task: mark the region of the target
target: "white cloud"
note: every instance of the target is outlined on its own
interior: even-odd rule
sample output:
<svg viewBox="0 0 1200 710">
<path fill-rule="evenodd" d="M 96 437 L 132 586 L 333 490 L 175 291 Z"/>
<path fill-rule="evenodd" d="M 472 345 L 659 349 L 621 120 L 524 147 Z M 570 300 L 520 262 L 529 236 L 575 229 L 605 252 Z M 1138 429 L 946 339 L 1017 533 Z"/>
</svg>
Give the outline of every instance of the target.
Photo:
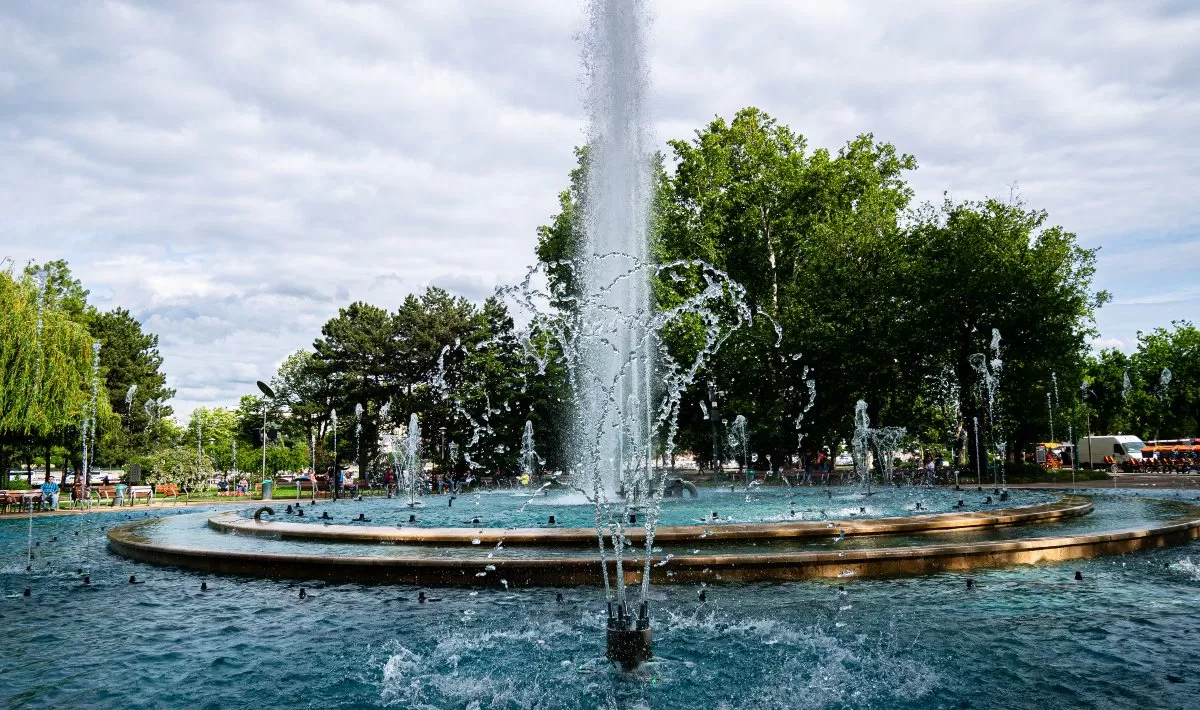
<svg viewBox="0 0 1200 710">
<path fill-rule="evenodd" d="M 82 1 L 5 4 L 0 17 L 0 253 L 19 260 L 67 257 L 102 307 L 124 305 L 161 336 L 167 371 L 179 394 L 177 408 L 233 402 L 293 349 L 309 345 L 323 322 L 353 297 L 394 307 L 406 293 L 434 282 L 475 299 L 520 274 L 533 257 L 534 229 L 553 212 L 582 133 L 576 33 L 583 28 L 581 5 L 552 0 L 385 3 L 318 0 L 266 3 Z M 1096 282 L 1117 296 L 1098 318 L 1103 342 L 1133 343 L 1134 333 L 1196 312 L 1195 269 L 1172 268 L 1200 254 L 1194 196 L 1200 192 L 1200 147 L 1192 136 L 1200 118 L 1200 10 L 1188 2 L 858 2 L 802 3 L 665 0 L 654 4 L 652 109 L 660 139 L 685 138 L 714 116 L 756 104 L 821 146 L 833 148 L 865 130 L 917 156 L 922 167 L 911 177 L 921 199 L 1004 195 L 1015 181 L 1025 199 L 1092 245 L 1103 245 Z"/>
</svg>

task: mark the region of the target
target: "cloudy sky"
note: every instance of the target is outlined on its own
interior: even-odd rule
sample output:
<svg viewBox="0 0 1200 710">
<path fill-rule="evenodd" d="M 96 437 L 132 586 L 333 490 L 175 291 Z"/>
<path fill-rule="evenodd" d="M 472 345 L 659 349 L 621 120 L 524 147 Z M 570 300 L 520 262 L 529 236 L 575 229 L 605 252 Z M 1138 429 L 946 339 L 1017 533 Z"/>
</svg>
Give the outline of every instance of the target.
<svg viewBox="0 0 1200 710">
<path fill-rule="evenodd" d="M 577 37 L 585 12 L 577 0 L 437 0 L 422 2 L 27 1 L 0 2 L 0 254 L 20 263 L 66 257 L 101 309 L 123 305 L 158 335 L 178 410 L 233 402 L 296 348 L 307 346 L 340 305 L 359 298 L 390 307 L 430 282 L 477 300 L 532 262 L 535 228 L 552 213 L 583 132 Z M 1129 348 L 1137 331 L 1200 315 L 1200 140 L 1200 5 L 1193 2 L 999 1 L 989 3 L 664 0 L 652 3 L 652 108 L 659 140 L 687 136 L 712 117 L 755 104 L 808 137 L 811 145 L 833 148 L 866 130 L 916 156 L 922 167 L 911 177 L 920 199 L 1004 197 L 1015 183 L 1024 199 L 1101 251 L 1097 283 L 1116 297 L 1099 315 L 1100 344 Z"/>
</svg>

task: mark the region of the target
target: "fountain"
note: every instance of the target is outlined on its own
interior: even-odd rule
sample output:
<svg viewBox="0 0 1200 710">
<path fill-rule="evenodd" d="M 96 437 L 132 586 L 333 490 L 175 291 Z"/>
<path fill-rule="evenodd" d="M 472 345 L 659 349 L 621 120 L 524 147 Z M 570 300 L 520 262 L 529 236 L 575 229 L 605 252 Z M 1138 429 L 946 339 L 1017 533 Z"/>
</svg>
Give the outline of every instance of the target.
<svg viewBox="0 0 1200 710">
<path fill-rule="evenodd" d="M 408 500 L 407 505 L 411 508 L 419 507 L 424 504 L 417 497 L 418 484 L 422 463 L 420 455 L 421 451 L 421 430 L 417 413 L 411 413 L 405 437 L 403 439 L 403 462 L 408 488 Z"/>
<path fill-rule="evenodd" d="M 994 412 L 1003 364 L 1000 354 L 1000 345 L 1001 337 L 998 329 L 993 328 L 990 346 L 992 357 L 989 359 L 986 353 L 974 353 L 969 358 L 970 365 L 980 375 L 980 387 L 984 396 L 992 445 L 996 448 L 998 460 L 997 467 L 993 473 L 995 486 L 1000 489 L 1002 498 L 1008 498 L 1004 468 L 1006 452 L 1006 445 L 999 419 Z"/>
<path fill-rule="evenodd" d="M 1200 524 L 1070 538 L 1021 538 L 1020 524 L 1039 522 L 1066 523 L 1093 510 L 1089 501 L 1028 491 L 1029 506 L 988 512 L 957 510 L 931 492 L 928 516 L 894 518 L 860 506 L 840 521 L 835 512 L 783 520 L 769 490 L 738 500 L 715 492 L 662 504 L 669 473 L 654 462 L 671 460 L 682 398 L 729 336 L 759 315 L 745 301 L 741 287 L 716 268 L 695 260 L 653 264 L 648 246 L 652 151 L 646 114 L 645 7 L 640 1 L 592 0 L 584 55 L 587 69 L 588 164 L 583 244 L 563 262 L 531 268 L 522 283 L 497 290 L 524 328 L 519 344 L 543 374 L 552 360 L 561 366 L 570 387 L 566 480 L 588 506 L 557 502 L 553 515 L 528 513 L 533 495 L 514 510 L 512 494 L 478 495 L 469 522 L 458 510 L 428 506 L 419 521 L 407 510 L 408 523 L 353 526 L 257 519 L 243 512 L 205 513 L 128 525 L 109 533 L 110 546 L 121 555 L 149 561 L 231 573 L 295 578 L 494 588 L 603 583 L 607 656 L 627 671 L 653 657 L 651 573 L 661 582 L 697 584 L 924 573 L 1119 552 L 1196 538 Z M 894 483 L 892 461 L 904 428 L 871 428 L 865 401 L 856 405 L 853 462 L 867 493 L 872 493 L 871 455 L 877 459 L 884 485 Z M 412 413 L 404 435 L 391 438 L 392 461 L 406 473 L 408 508 L 417 507 L 422 448 L 420 420 Z M 662 345 L 661 332 L 684 317 L 702 325 L 702 341 L 689 359 L 676 360 Z M 489 401 L 482 415 L 451 399 L 451 408 L 473 434 L 460 450 L 469 466 L 483 435 L 491 433 Z M 990 423 L 998 431 L 992 410 L 1001 367 L 998 332 L 993 331 L 992 360 L 980 353 Z M 841 542 L 860 535 L 909 536 L 890 546 L 828 549 L 831 536 Z M 714 463 L 720 462 L 717 384 L 709 381 L 704 415 L 713 422 Z M 526 423 L 520 454 L 520 469 L 531 476 L 537 465 L 532 424 Z M 751 462 L 744 415 L 728 428 L 744 466 Z M 799 444 L 816 389 L 805 373 L 808 399 L 793 421 Z M 430 388 L 445 395 L 445 356 L 462 343 L 444 346 Z M 884 486 L 871 508 L 898 512 L 895 487 Z M 670 284 L 678 298 L 669 308 L 652 300 L 652 284 Z M 961 536 L 948 545 L 923 545 L 921 535 L 952 531 Z M 375 521 L 386 521 L 393 505 L 380 499 L 365 504 Z M 550 267 L 575 275 L 567 288 L 546 277 Z M 499 556 L 504 545 L 527 547 L 523 555 Z M 333 410 L 334 458 L 337 462 L 337 413 Z M 979 463 L 979 418 L 975 418 L 976 459 Z M 598 546 L 598 554 L 578 552 L 583 544 Z"/>
<path fill-rule="evenodd" d="M 747 429 L 747 419 L 740 414 L 735 417 L 733 424 L 729 428 L 727 450 L 733 454 L 738 463 L 739 472 L 745 474 L 747 486 L 752 478 L 748 451 L 749 441 Z"/>
</svg>

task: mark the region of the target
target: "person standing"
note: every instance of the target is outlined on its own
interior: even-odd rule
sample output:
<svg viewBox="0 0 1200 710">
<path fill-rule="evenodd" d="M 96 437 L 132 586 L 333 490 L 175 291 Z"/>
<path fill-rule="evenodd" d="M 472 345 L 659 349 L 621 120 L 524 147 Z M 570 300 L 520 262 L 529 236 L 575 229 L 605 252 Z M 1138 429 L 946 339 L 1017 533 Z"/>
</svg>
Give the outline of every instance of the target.
<svg viewBox="0 0 1200 710">
<path fill-rule="evenodd" d="M 334 474 L 335 482 L 335 486 L 334 499 L 336 500 L 341 496 L 345 482 L 343 470 L 338 466 Z"/>
</svg>

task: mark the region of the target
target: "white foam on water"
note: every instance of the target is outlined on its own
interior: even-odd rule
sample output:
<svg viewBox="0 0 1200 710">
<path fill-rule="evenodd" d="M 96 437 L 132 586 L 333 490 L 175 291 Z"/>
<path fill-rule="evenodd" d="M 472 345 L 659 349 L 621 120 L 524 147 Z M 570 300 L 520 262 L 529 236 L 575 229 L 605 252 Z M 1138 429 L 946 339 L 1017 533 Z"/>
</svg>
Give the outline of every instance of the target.
<svg viewBox="0 0 1200 710">
<path fill-rule="evenodd" d="M 1195 563 L 1188 557 L 1170 565 L 1171 569 L 1185 573 L 1191 580 L 1200 582 L 1200 564 Z"/>
</svg>

